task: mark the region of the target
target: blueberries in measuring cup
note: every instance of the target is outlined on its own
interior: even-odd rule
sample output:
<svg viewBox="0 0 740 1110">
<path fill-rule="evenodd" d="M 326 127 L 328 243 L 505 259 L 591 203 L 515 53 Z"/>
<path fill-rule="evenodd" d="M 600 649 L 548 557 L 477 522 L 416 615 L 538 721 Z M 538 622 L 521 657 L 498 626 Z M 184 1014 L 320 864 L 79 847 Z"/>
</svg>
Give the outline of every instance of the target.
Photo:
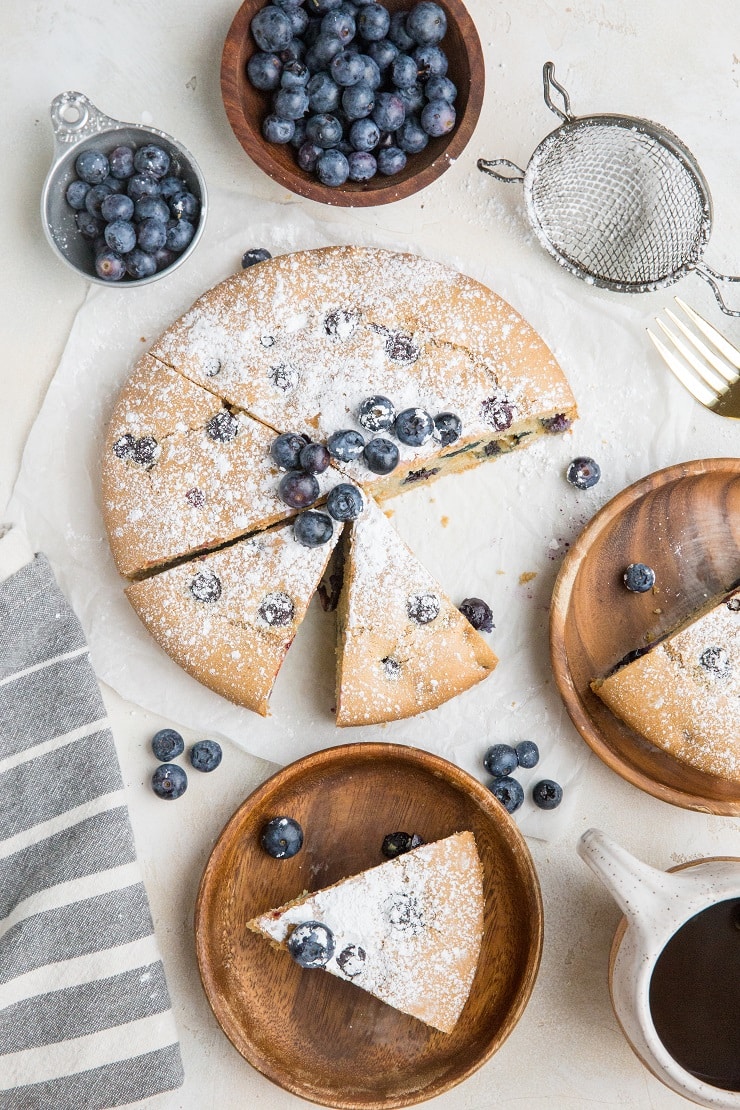
<svg viewBox="0 0 740 1110">
<path fill-rule="evenodd" d="M 91 244 L 93 266 L 97 276 L 111 283 L 141 280 L 169 267 L 193 240 L 200 218 L 200 203 L 184 178 L 180 176 L 169 152 L 156 142 L 139 146 L 119 145 L 106 154 L 96 147 L 81 151 L 75 161 L 76 176 L 65 188 L 65 200 L 74 213 L 78 233 Z"/>
</svg>

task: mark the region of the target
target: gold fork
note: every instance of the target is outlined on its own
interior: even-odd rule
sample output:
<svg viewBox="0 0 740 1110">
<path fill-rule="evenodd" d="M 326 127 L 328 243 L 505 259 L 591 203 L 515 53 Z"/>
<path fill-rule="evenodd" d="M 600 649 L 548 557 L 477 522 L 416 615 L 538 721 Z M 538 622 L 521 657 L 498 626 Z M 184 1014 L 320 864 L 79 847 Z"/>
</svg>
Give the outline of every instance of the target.
<svg viewBox="0 0 740 1110">
<path fill-rule="evenodd" d="M 655 322 L 673 346 L 672 350 L 648 328 L 648 334 L 670 370 L 695 399 L 718 415 L 740 420 L 740 351 L 680 298 L 675 297 L 675 302 L 704 337 L 709 341 L 709 346 L 673 312 L 666 308 L 666 313 L 681 335 L 672 330 L 658 317 Z"/>
</svg>

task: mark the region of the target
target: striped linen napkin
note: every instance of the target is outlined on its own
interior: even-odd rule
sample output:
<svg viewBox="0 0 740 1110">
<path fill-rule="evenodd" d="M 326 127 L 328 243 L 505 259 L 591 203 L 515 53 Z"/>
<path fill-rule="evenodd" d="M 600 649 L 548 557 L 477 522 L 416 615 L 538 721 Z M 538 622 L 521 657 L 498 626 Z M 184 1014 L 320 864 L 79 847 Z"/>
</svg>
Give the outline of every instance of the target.
<svg viewBox="0 0 740 1110">
<path fill-rule="evenodd" d="M 183 1077 L 179 1045 L 145 891 L 138 866 L 115 746 L 80 624 L 59 589 L 46 557 L 33 554 L 16 528 L 0 536 L 0 1110 L 98 1110 L 134 1102 L 181 1085 Z"/>
</svg>

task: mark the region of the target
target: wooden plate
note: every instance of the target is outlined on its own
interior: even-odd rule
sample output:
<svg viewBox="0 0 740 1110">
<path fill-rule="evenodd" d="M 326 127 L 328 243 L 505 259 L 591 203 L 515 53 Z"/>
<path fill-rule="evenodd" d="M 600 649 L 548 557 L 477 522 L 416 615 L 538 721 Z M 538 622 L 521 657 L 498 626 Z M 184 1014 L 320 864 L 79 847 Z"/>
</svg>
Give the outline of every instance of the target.
<svg viewBox="0 0 740 1110">
<path fill-rule="evenodd" d="M 457 116 L 455 128 L 448 136 L 432 139 L 423 152 L 409 157 L 402 173 L 388 177 L 378 175 L 366 184 L 348 182 L 338 188 L 324 187 L 315 175 L 301 170 L 296 161 L 293 146 L 267 143 L 261 135 L 262 120 L 269 113 L 272 94 L 255 89 L 246 78 L 246 64 L 257 48 L 249 30 L 252 17 L 265 4 L 265 0 L 244 0 L 235 16 L 226 38 L 221 62 L 221 91 L 227 118 L 240 144 L 257 165 L 273 179 L 293 192 L 314 200 L 339 206 L 360 207 L 380 205 L 410 196 L 434 181 L 459 157 L 471 137 L 479 116 L 484 95 L 485 73 L 483 51 L 473 20 L 461 0 L 438 0 L 447 15 L 447 32 L 442 44 L 449 61 L 448 75 L 456 85 L 458 92 L 455 108 Z M 389 11 L 410 10 L 414 0 L 383 0 Z"/>
<path fill-rule="evenodd" d="M 556 582 L 551 605 L 550 642 L 553 672 L 571 719 L 587 743 L 606 764 L 630 782 L 658 798 L 679 806 L 724 815 L 740 815 L 740 785 L 704 773 L 678 761 L 649 743 L 612 714 L 590 689 L 590 681 L 607 673 L 626 653 L 665 634 L 705 603 L 708 597 L 728 589 L 740 576 L 740 458 L 700 460 L 673 466 L 645 477 L 616 496 L 588 524 L 564 560 Z M 639 595 L 628 592 L 621 581 L 625 566 L 634 561 L 646 562 L 655 569 L 657 591 Z"/>
<path fill-rule="evenodd" d="M 540 960 L 543 930 L 541 894 L 533 862 L 517 826 L 488 790 L 461 769 L 424 751 L 393 744 L 361 743 L 329 748 L 288 766 L 258 788 L 235 813 L 220 836 L 204 872 L 197 901 L 195 927 L 197 955 L 203 985 L 216 1018 L 237 1050 L 259 1071 L 286 1090 L 325 1106 L 365 1109 L 407 1106 L 444 1092 L 471 1074 L 499 1048 L 523 1012 L 534 984 Z M 326 974 L 301 970 L 287 955 L 244 927 L 247 920 L 308 890 L 318 889 L 383 861 L 379 848 L 386 833 L 401 830 L 416 832 L 428 842 L 466 829 L 474 832 L 484 871 L 485 915 L 481 955 L 470 996 L 454 1033 L 443 1034 L 384 1004 L 353 985 Z M 273 860 L 260 849 L 259 833 L 267 819 L 283 813 L 295 817 L 305 830 L 304 848 L 291 860 Z"/>
</svg>

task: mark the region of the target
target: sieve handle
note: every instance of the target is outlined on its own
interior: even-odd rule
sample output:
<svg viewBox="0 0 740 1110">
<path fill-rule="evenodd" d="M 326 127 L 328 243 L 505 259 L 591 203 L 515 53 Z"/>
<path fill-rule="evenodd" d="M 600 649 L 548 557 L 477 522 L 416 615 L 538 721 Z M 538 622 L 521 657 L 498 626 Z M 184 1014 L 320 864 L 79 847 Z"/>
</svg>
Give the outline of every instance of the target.
<svg viewBox="0 0 740 1110">
<path fill-rule="evenodd" d="M 734 310 L 730 308 L 724 299 L 718 283 L 722 282 L 729 283 L 735 283 L 740 282 L 740 275 L 734 276 L 719 274 L 706 264 L 702 262 L 694 267 L 694 272 L 709 284 L 722 311 L 729 316 L 734 317 L 740 317 L 740 309 Z"/>
<path fill-rule="evenodd" d="M 547 61 L 543 68 L 543 83 L 545 104 L 565 123 L 570 123 L 575 117 L 571 111 L 570 98 L 565 88 L 554 78 L 555 68 L 553 61 Z M 553 90 L 559 94 L 562 99 L 562 109 L 553 99 Z"/>
<path fill-rule="evenodd" d="M 513 162 L 507 159 L 486 160 L 481 158 L 477 163 L 478 169 L 487 173 L 499 181 L 506 183 L 512 183 L 523 182 L 525 177 L 525 171 L 523 170 Z M 515 172 L 511 175 L 496 171 L 493 167 L 504 166 Z"/>
</svg>

